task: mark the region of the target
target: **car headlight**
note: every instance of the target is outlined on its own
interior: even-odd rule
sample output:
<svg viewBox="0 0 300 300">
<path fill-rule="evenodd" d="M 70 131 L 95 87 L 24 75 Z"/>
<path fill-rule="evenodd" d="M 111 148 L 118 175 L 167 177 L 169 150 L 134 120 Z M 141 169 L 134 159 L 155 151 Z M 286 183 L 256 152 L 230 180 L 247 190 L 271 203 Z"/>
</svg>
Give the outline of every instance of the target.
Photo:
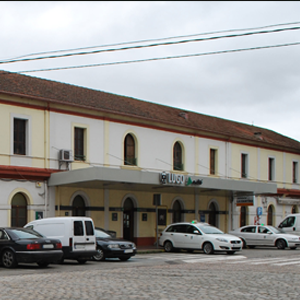
<svg viewBox="0 0 300 300">
<path fill-rule="evenodd" d="M 108 248 L 112 249 L 115 248 L 119 248 L 121 247 L 117 244 L 112 244 L 108 245 Z"/>
<path fill-rule="evenodd" d="M 136 248 L 136 246 L 133 242 L 132 247 L 132 248 Z"/>
<path fill-rule="evenodd" d="M 217 241 L 228 243 L 228 240 L 221 238 L 216 238 L 216 240 L 219 240 Z"/>
</svg>

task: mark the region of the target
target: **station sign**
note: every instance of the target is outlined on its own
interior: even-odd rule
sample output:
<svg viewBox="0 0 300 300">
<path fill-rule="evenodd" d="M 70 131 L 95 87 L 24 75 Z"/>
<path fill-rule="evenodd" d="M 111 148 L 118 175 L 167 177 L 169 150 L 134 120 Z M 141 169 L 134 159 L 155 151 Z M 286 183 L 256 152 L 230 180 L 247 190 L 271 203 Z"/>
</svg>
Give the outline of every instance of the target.
<svg viewBox="0 0 300 300">
<path fill-rule="evenodd" d="M 254 195 L 252 194 L 247 194 L 245 195 L 240 195 L 236 196 L 236 206 L 254 206 Z"/>
</svg>

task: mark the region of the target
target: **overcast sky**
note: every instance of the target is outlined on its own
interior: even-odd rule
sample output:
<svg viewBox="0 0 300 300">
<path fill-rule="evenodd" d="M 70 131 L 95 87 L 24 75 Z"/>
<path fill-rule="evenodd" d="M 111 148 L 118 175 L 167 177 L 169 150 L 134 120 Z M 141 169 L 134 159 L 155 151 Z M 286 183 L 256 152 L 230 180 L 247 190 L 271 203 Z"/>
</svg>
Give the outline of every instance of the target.
<svg viewBox="0 0 300 300">
<path fill-rule="evenodd" d="M 300 27 L 300 1 L 256 1 L 252 2 L 234 1 L 223 2 L 205 1 L 109 2 L 103 1 L 33 2 L 1 1 L 0 6 L 0 61 L 17 58 L 25 55 L 39 53 L 31 58 L 48 56 L 42 52 L 62 50 L 68 51 L 51 53 L 53 55 L 162 43 L 256 32 Z M 170 59 L 82 68 L 25 73 L 23 74 L 72 84 L 170 106 L 266 128 L 300 141 L 300 45 L 290 46 Z M 0 69 L 15 72 L 51 68 L 120 62 L 196 54 L 288 44 L 300 42 L 300 29 L 210 40 L 109 52 L 60 58 L 1 64 Z M 99 46 L 108 46 L 70 51 L 74 49 Z M 121 42 L 122 46 L 111 46 Z M 241 29 L 241 31 L 229 31 L 234 29 Z"/>
</svg>

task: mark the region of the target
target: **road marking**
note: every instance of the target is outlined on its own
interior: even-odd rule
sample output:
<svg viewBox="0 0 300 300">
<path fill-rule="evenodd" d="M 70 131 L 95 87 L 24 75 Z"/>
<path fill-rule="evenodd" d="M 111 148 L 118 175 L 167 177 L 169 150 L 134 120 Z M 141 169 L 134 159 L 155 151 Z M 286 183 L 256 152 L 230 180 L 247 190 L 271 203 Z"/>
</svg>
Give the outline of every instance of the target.
<svg viewBox="0 0 300 300">
<path fill-rule="evenodd" d="M 221 256 L 209 258 L 195 259 L 190 259 L 182 260 L 183 262 L 188 263 L 208 262 L 220 261 L 233 260 L 243 259 L 247 259 L 247 257 L 239 255 L 240 256 L 225 256 L 219 257 Z"/>
</svg>

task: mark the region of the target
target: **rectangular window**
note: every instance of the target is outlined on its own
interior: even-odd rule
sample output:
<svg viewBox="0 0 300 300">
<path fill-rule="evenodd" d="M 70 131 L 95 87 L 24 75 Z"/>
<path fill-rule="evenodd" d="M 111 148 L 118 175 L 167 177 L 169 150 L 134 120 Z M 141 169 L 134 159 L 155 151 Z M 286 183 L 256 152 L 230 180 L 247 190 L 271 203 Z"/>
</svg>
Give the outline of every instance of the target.
<svg viewBox="0 0 300 300">
<path fill-rule="evenodd" d="M 210 149 L 210 173 L 211 175 L 215 175 L 216 173 L 216 160 L 217 150 L 215 149 Z"/>
<path fill-rule="evenodd" d="M 85 160 L 84 149 L 84 129 L 82 128 L 75 127 L 74 138 L 74 159 L 78 161 L 83 161 Z"/>
<path fill-rule="evenodd" d="M 247 178 L 248 176 L 248 154 L 241 154 L 241 177 L 243 178 Z"/>
<path fill-rule="evenodd" d="M 82 221 L 74 221 L 74 235 L 77 236 L 82 236 L 84 235 L 83 230 L 83 226 Z"/>
<path fill-rule="evenodd" d="M 272 181 L 273 180 L 275 179 L 275 159 L 273 158 L 269 158 L 268 167 L 268 180 Z"/>
<path fill-rule="evenodd" d="M 292 177 L 293 183 L 298 183 L 298 162 L 295 162 L 294 160 L 293 165 L 293 171 L 292 169 L 293 175 L 293 179 Z"/>
<path fill-rule="evenodd" d="M 24 119 L 20 119 L 14 118 L 14 154 L 22 155 L 26 155 L 26 120 Z"/>
</svg>

